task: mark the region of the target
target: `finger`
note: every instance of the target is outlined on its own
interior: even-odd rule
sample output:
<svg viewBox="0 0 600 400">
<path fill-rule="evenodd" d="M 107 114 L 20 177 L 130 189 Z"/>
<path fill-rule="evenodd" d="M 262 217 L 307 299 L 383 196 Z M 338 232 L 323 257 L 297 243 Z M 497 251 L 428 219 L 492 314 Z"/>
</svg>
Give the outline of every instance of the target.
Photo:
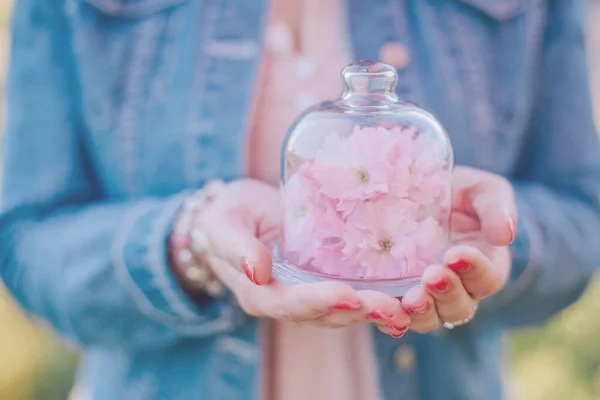
<svg viewBox="0 0 600 400">
<path fill-rule="evenodd" d="M 433 297 L 420 287 L 416 287 L 410 289 L 402 299 L 402 305 L 403 307 L 411 317 L 410 329 L 419 333 L 424 333 L 434 331 L 439 327 L 440 321 L 438 317 Z"/>
<path fill-rule="evenodd" d="M 381 325 L 389 325 L 394 327 L 398 330 L 405 328 L 410 323 L 410 319 L 401 306 L 400 302 L 396 299 L 381 292 L 368 290 L 364 290 L 356 292 L 363 306 L 360 310 L 348 312 L 334 312 L 320 318 L 321 321 L 331 324 L 344 326 L 369 322 L 374 322 Z"/>
<path fill-rule="evenodd" d="M 410 326 L 403 327 L 402 329 L 398 329 L 391 325 L 376 324 L 377 328 L 383 333 L 391 336 L 394 338 L 400 338 L 404 336 L 408 330 Z"/>
<path fill-rule="evenodd" d="M 202 228 L 206 232 L 213 251 L 226 260 L 233 266 L 239 270 L 243 270 L 251 281 L 256 284 L 266 284 L 271 280 L 272 260 L 269 250 L 260 238 L 271 235 L 267 230 L 279 225 L 271 220 L 280 218 L 280 195 L 276 190 L 264 184 L 260 184 L 252 181 L 244 181 L 232 185 L 223 196 L 215 200 L 215 205 L 207 211 L 201 221 Z"/>
<path fill-rule="evenodd" d="M 474 213 L 480 221 L 482 232 L 491 243 L 499 246 L 509 244 L 514 240 L 516 232 L 517 212 L 514 196 L 514 191 L 509 181 L 502 177 L 495 174 L 466 167 L 461 167 L 455 172 L 457 176 L 453 184 L 453 209 L 464 211 L 468 213 Z"/>
<path fill-rule="evenodd" d="M 355 291 L 348 286 L 337 282 L 321 282 L 308 284 L 290 285 L 278 282 L 273 282 L 269 284 L 258 286 L 249 281 L 243 274 L 230 267 L 222 267 L 219 277 L 225 284 L 229 286 L 236 295 L 238 302 L 244 311 L 250 315 L 257 317 L 267 317 L 280 320 L 299 322 L 317 319 L 330 313 L 340 311 L 349 312 L 360 309 L 362 305 Z M 217 264 L 224 261 L 216 260 Z"/>
<path fill-rule="evenodd" d="M 223 222 L 221 226 L 212 230 L 211 237 L 211 244 L 218 255 L 225 260 L 236 269 L 244 272 L 250 282 L 256 285 L 260 285 L 269 283 L 271 279 L 272 265 L 272 258 L 268 248 L 255 235 L 254 229 L 250 224 L 231 217 L 228 222 Z"/>
<path fill-rule="evenodd" d="M 366 320 L 373 322 L 379 325 L 388 326 L 393 330 L 398 331 L 402 331 L 409 325 L 411 320 L 409 316 L 402 307 L 401 303 L 398 299 L 377 291 L 369 290 L 362 290 L 357 292 L 363 304 Z"/>
<path fill-rule="evenodd" d="M 306 322 L 312 325 L 331 328 L 336 328 L 365 323 L 365 316 L 363 310 L 355 311 L 340 311 L 334 310 L 323 315 L 318 318 L 312 319 Z"/>
<path fill-rule="evenodd" d="M 362 308 L 362 304 L 355 291 L 348 286 L 337 282 L 321 282 L 309 284 L 289 285 L 277 282 L 267 285 L 276 291 L 264 299 L 254 298 L 250 301 L 258 303 L 264 315 L 277 319 L 299 322 L 314 320 L 330 314 L 339 314 L 356 312 Z"/>
<path fill-rule="evenodd" d="M 432 265 L 425 270 L 422 279 L 423 285 L 426 291 L 433 297 L 438 316 L 441 321 L 448 322 L 460 321 L 471 317 L 476 307 L 476 302 L 466 291 L 456 273 L 442 265 Z"/>
<path fill-rule="evenodd" d="M 464 288 L 474 300 L 478 300 L 487 297 L 500 291 L 506 282 L 510 271 L 506 268 L 501 268 L 502 265 L 509 265 L 508 262 L 500 262 L 494 266 L 489 259 L 479 250 L 470 246 L 457 246 L 448 250 L 444 256 L 444 262 L 451 270 L 455 272 L 460 279 Z"/>
<path fill-rule="evenodd" d="M 340 324 L 333 322 L 331 322 L 326 320 L 316 319 L 317 320 L 312 320 L 299 323 L 302 325 L 314 326 L 315 327 L 331 329 L 336 329 L 345 327 L 348 326 L 344 324 Z"/>
<path fill-rule="evenodd" d="M 279 188 L 273 186 L 260 181 L 248 179 L 236 181 L 230 184 L 231 190 L 228 197 L 230 205 L 225 204 L 224 208 L 231 209 L 241 208 L 251 216 L 255 223 L 257 230 L 257 236 L 261 237 L 267 233 L 280 225 L 282 214 L 283 216 L 283 205 Z"/>
</svg>

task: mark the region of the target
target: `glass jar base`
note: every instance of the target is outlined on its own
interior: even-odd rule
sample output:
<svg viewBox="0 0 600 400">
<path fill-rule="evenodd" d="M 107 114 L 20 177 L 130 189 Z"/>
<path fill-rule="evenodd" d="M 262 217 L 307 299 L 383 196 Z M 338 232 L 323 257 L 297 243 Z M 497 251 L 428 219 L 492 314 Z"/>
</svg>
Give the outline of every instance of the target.
<svg viewBox="0 0 600 400">
<path fill-rule="evenodd" d="M 393 297 L 400 297 L 405 295 L 411 288 L 421 286 L 421 277 L 416 277 L 393 279 L 372 280 L 358 279 L 352 279 L 321 274 L 305 270 L 300 268 L 281 256 L 278 246 L 272 249 L 273 263 L 273 278 L 278 281 L 290 284 L 295 284 L 312 283 L 328 281 L 334 281 L 343 283 L 351 287 L 355 290 L 373 290 L 385 293 Z"/>
</svg>

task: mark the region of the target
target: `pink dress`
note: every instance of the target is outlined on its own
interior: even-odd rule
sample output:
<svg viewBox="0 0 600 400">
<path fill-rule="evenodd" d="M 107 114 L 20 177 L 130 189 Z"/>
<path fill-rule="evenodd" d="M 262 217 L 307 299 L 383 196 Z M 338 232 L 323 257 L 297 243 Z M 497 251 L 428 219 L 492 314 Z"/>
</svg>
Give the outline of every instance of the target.
<svg viewBox="0 0 600 400">
<path fill-rule="evenodd" d="M 279 158 L 282 141 L 287 129 L 297 115 L 307 107 L 324 99 L 337 97 L 341 91 L 339 72 L 351 60 L 344 35 L 345 10 L 342 0 L 307 0 L 297 1 L 273 0 L 267 34 L 267 46 L 262 68 L 261 80 L 249 145 L 249 176 L 279 185 Z M 263 371 L 262 400 L 338 400 L 376 400 L 380 398 L 370 330 L 367 324 L 339 329 L 327 329 L 289 323 L 265 321 L 263 336 L 264 365 Z"/>
</svg>

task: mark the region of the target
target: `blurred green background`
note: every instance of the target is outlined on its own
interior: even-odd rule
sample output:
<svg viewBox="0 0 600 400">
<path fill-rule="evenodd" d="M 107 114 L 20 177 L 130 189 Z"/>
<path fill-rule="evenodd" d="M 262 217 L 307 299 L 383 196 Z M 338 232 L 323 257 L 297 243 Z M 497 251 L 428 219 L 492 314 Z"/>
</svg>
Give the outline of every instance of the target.
<svg viewBox="0 0 600 400">
<path fill-rule="evenodd" d="M 553 319 L 545 327 L 523 331 L 511 336 L 512 352 L 509 356 L 514 364 L 510 377 L 515 399 L 532 400 L 585 400 L 600 399 L 600 278 L 594 282 L 580 301 Z M 41 327 L 29 318 L 22 315 L 0 286 L 0 400 L 27 400 L 31 399 L 62 400 L 66 399 L 73 380 L 76 364 L 76 352 L 65 349 L 48 330 Z M 600 116 L 600 23 L 600 1 L 591 1 L 589 16 L 589 40 L 591 70 L 597 72 L 592 75 L 591 86 L 596 102 L 597 115 Z M 0 0 L 0 94 L 4 92 L 6 63 L 8 56 L 8 27 L 12 0 Z M 0 95 L 0 123 L 3 119 L 4 107 L 2 96 Z"/>
</svg>

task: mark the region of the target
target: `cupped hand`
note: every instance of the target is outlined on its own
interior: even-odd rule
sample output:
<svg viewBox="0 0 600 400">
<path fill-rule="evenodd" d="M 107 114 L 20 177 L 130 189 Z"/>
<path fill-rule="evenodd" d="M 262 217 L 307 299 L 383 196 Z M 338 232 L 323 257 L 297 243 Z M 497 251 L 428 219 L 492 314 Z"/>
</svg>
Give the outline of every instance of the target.
<svg viewBox="0 0 600 400">
<path fill-rule="evenodd" d="M 337 282 L 323 282 L 306 284 L 290 285 L 275 281 L 271 278 L 272 260 L 267 244 L 276 239 L 280 231 L 282 208 L 280 190 L 261 182 L 250 180 L 239 180 L 226 185 L 199 218 L 198 223 L 207 235 L 210 243 L 208 261 L 217 276 L 235 295 L 240 306 L 247 314 L 257 317 L 304 323 L 325 327 L 338 327 L 367 322 L 374 322 L 384 332 L 397 337 L 402 336 L 410 323 L 410 318 L 397 299 L 376 291 L 355 291 L 347 285 Z"/>
<path fill-rule="evenodd" d="M 442 265 L 431 265 L 424 273 L 422 279 L 423 286 L 411 289 L 402 299 L 402 305 L 411 316 L 410 330 L 423 333 L 436 330 L 441 323 L 458 325 L 471 319 L 476 311 L 478 301 L 499 292 L 505 284 L 510 274 L 511 262 L 508 246 L 515 238 L 516 230 L 517 214 L 512 185 L 505 179 L 491 173 L 467 167 L 456 167 L 453 176 L 452 210 L 450 222 L 450 239 L 451 247 L 446 251 Z"/>
</svg>

